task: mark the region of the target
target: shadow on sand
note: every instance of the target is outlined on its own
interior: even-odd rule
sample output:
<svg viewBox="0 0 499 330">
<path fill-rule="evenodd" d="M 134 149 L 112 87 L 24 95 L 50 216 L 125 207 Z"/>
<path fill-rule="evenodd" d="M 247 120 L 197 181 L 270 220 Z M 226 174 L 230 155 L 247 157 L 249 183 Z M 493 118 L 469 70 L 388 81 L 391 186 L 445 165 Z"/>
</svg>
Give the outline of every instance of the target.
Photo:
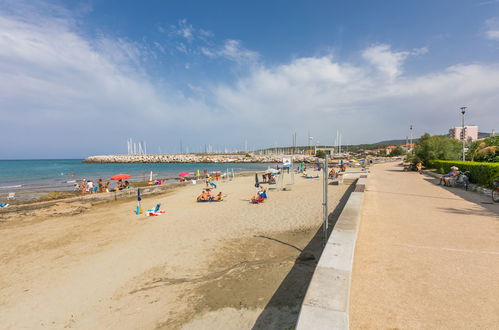
<svg viewBox="0 0 499 330">
<path fill-rule="evenodd" d="M 296 259 L 293 267 L 284 279 L 256 321 L 252 329 L 290 329 L 295 328 L 301 306 L 311 279 L 323 249 L 323 233 L 321 227 Z M 329 226 L 328 237 L 335 225 L 350 195 L 356 186 L 352 184 L 346 191 L 336 207 L 328 216 Z M 284 242 L 268 237 L 260 237 L 264 239 L 270 239 L 280 244 L 284 244 L 299 249 L 291 243 Z"/>
</svg>

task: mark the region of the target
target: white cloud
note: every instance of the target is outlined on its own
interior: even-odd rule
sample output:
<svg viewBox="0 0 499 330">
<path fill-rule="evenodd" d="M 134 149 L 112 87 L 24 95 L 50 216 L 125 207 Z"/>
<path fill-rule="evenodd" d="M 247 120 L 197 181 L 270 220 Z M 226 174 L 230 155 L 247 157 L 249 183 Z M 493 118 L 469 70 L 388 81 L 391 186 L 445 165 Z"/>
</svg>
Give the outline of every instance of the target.
<svg viewBox="0 0 499 330">
<path fill-rule="evenodd" d="M 393 52 L 390 45 L 382 44 L 378 45 L 372 46 L 364 50 L 362 54 L 364 58 L 372 64 L 383 74 L 392 79 L 396 78 L 403 73 L 402 70 L 403 64 L 407 57 L 411 55 L 417 56 L 425 54 L 429 51 L 426 47 L 415 49 L 409 51 Z"/>
<path fill-rule="evenodd" d="M 402 63 L 397 60 L 413 51 L 382 63 L 390 63 L 395 66 L 382 75 L 373 74 L 369 66 L 335 61 L 331 56 L 294 59 L 291 63 L 273 68 L 258 67 L 248 76 L 232 86 L 221 86 L 215 92 L 218 107 L 223 108 L 238 120 L 258 129 L 259 135 L 265 136 L 261 142 L 268 141 L 269 136 L 288 136 L 294 129 L 302 132 L 310 129 L 324 141 L 331 143 L 337 128 L 341 130 L 350 143 L 371 142 L 388 138 L 404 138 L 409 124 L 414 124 L 417 132 L 444 133 L 459 122 L 458 106 L 469 105 L 471 119 L 477 124 L 489 125 L 491 121 L 497 121 L 496 106 L 499 102 L 499 66 L 467 65 L 452 66 L 438 72 L 417 76 L 402 76 Z"/>
<path fill-rule="evenodd" d="M 250 62 L 256 62 L 260 56 L 257 52 L 249 50 L 243 47 L 241 42 L 238 40 L 226 40 L 222 46 L 218 48 L 201 47 L 201 53 L 208 57 L 213 58 L 221 57 L 226 59 L 232 61 L 239 63 Z"/>
<path fill-rule="evenodd" d="M 173 151 L 180 137 L 192 149 L 203 143 L 242 145 L 246 139 L 253 145 L 289 144 L 292 132 L 298 132 L 304 138 L 308 129 L 324 143 L 331 143 L 337 129 L 342 130 L 345 143 L 374 142 L 381 139 L 405 137 L 409 125 L 414 124 L 416 133 L 444 133 L 450 127 L 460 123 L 458 106 L 469 106 L 469 120 L 478 125 L 491 125 L 497 122 L 497 105 L 499 101 L 499 65 L 454 65 L 435 72 L 422 75 L 404 74 L 404 64 L 414 56 L 428 53 L 427 48 L 393 51 L 391 45 L 376 45 L 361 51 L 364 60 L 357 62 L 341 61 L 331 56 L 296 58 L 280 65 L 268 66 L 259 61 L 259 54 L 243 47 L 240 41 L 228 40 L 220 45 L 203 43 L 198 53 L 211 58 L 224 58 L 236 63 L 257 63 L 249 66 L 247 72 L 223 84 L 216 85 L 194 81 L 187 85 L 189 97 L 170 87 L 175 77 L 164 77 L 161 83 L 154 81 L 143 68 L 143 60 L 151 57 L 147 48 L 124 39 L 102 36 L 92 42 L 80 35 L 71 18 L 65 13 L 54 15 L 22 9 L 19 13 L 0 11 L 0 126 L 4 136 L 14 137 L 7 144 L 0 145 L 0 153 L 4 158 L 23 150 L 32 156 L 48 156 L 45 149 L 53 149 L 58 157 L 106 152 L 124 152 L 126 138 L 146 139 L 152 149 L 154 144 L 162 146 L 162 150 Z M 189 52 L 189 42 L 183 39 L 184 50 Z"/>
<path fill-rule="evenodd" d="M 258 61 L 259 55 L 257 52 L 244 48 L 240 40 L 228 39 L 221 43 L 217 41 L 212 31 L 196 28 L 185 19 L 181 19 L 176 25 L 171 25 L 168 30 L 158 25 L 158 32 L 169 35 L 172 39 L 167 41 L 174 44 L 174 48 L 180 53 L 191 56 L 198 55 L 202 55 L 212 59 L 223 59 L 238 63 L 254 63 Z"/>
<path fill-rule="evenodd" d="M 495 40 L 499 40 L 499 17 L 489 19 L 485 21 L 485 23 L 486 28 L 485 35 L 488 39 Z"/>
<path fill-rule="evenodd" d="M 486 32 L 487 37 L 490 39 L 495 40 L 499 40 L 499 30 L 490 30 Z"/>
</svg>

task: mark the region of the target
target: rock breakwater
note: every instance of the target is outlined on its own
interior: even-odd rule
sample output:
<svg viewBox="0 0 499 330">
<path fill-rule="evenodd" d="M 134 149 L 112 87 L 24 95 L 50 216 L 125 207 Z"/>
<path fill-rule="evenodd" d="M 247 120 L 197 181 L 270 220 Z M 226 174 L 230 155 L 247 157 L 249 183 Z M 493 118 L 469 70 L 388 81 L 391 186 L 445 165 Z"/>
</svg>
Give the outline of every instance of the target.
<svg viewBox="0 0 499 330">
<path fill-rule="evenodd" d="M 83 162 L 88 163 L 280 163 L 284 157 L 290 157 L 283 155 L 250 155 L 230 154 L 220 155 L 198 154 L 142 154 L 138 155 L 107 155 L 91 156 L 85 159 Z M 293 155 L 293 162 L 305 162 L 309 163 L 318 161 L 316 157 L 305 155 Z"/>
</svg>

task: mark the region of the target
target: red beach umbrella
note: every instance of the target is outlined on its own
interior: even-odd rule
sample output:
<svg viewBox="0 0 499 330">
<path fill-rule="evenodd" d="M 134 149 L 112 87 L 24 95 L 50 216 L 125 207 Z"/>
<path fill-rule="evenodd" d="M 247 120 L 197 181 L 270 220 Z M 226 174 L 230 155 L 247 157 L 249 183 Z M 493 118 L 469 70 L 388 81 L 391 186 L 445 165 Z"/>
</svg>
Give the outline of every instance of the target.
<svg viewBox="0 0 499 330">
<path fill-rule="evenodd" d="M 125 180 L 131 177 L 130 175 L 126 174 L 118 174 L 113 176 L 109 179 L 114 180 Z"/>
<path fill-rule="evenodd" d="M 181 173 L 177 176 L 184 177 L 188 175 L 191 175 L 193 173 L 187 172 L 183 172 Z"/>
</svg>

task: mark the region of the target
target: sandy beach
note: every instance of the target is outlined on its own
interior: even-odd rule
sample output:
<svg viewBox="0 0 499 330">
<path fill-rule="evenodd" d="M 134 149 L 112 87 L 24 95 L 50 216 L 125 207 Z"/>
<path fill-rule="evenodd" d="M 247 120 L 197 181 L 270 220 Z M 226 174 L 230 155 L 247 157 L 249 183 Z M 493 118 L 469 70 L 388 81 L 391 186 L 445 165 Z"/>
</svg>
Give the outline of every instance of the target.
<svg viewBox="0 0 499 330">
<path fill-rule="evenodd" d="M 119 329 L 187 329 L 216 328 L 220 329 L 287 328 L 294 326 L 308 282 L 320 254 L 321 242 L 315 235 L 321 224 L 322 181 L 297 178 L 291 191 L 270 191 L 268 200 L 262 205 L 249 205 L 249 199 L 255 192 L 253 177 L 240 177 L 233 181 L 219 184 L 219 188 L 226 197 L 224 202 L 203 204 L 193 202 L 203 186 L 191 184 L 159 195 L 145 196 L 143 202 L 144 209 L 151 208 L 160 201 L 167 213 L 157 217 L 138 216 L 134 214 L 136 200 L 117 201 L 91 206 L 87 204 L 59 206 L 74 209 L 69 212 L 60 211 L 55 216 L 42 210 L 23 214 L 0 224 L 0 258 L 2 265 L 0 272 L 0 327 L 4 329 L 34 328 Z M 349 187 L 345 185 L 329 186 L 330 210 L 334 210 Z"/>
</svg>

